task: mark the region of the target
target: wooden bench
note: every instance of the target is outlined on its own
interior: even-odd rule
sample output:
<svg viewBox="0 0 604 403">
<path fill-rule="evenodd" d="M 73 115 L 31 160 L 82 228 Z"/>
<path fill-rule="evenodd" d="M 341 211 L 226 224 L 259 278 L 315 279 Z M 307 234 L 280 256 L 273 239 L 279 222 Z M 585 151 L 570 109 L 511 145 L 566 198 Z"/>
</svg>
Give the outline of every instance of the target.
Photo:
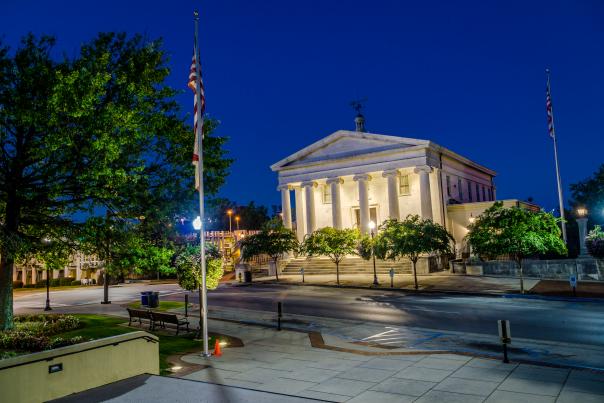
<svg viewBox="0 0 604 403">
<path fill-rule="evenodd" d="M 154 325 L 154 322 L 151 311 L 145 310 L 127 308 L 127 310 L 129 314 L 129 326 L 133 323 L 133 318 L 135 322 L 137 318 L 140 325 L 142 325 L 142 319 L 147 319 L 149 322 L 150 329 L 153 329 Z"/>
<path fill-rule="evenodd" d="M 189 330 L 189 321 L 184 318 L 179 318 L 174 314 L 165 313 L 154 311 L 150 312 L 152 318 L 153 324 L 153 329 L 156 324 L 165 329 L 167 323 L 176 325 L 176 335 L 178 335 L 180 330 L 181 326 L 186 326 L 187 333 Z"/>
</svg>

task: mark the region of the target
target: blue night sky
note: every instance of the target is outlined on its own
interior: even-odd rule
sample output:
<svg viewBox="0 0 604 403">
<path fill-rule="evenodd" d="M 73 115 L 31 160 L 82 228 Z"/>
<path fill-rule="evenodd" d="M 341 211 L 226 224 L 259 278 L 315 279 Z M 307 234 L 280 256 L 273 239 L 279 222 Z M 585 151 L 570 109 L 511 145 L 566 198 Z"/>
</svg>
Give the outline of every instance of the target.
<svg viewBox="0 0 604 403">
<path fill-rule="evenodd" d="M 0 33 L 13 48 L 26 32 L 55 34 L 58 39 L 57 54 L 75 55 L 80 44 L 91 39 L 98 31 L 142 32 L 152 38 L 163 37 L 172 68 L 169 84 L 184 91 L 179 98 L 185 112 L 192 110 L 192 95 L 185 87 L 193 45 L 192 10 L 197 6 L 201 12 L 201 54 L 208 113 L 222 121 L 218 134 L 230 137 L 228 148 L 236 161 L 221 195 L 245 204 L 251 199 L 264 204 L 279 204 L 275 175 L 269 170 L 269 165 L 338 129 L 354 129 L 354 113 L 348 104 L 355 98 L 368 97 L 365 113 L 369 132 L 429 139 L 497 171 L 498 198 L 532 198 L 548 210 L 557 206 L 552 143 L 546 131 L 544 67 L 552 68 L 552 89 L 563 184 L 567 186 L 592 174 L 603 161 L 604 140 L 604 4 L 601 0 L 547 1 L 321 1 L 106 1 L 27 1 L 3 0 L 0 6 Z"/>
</svg>

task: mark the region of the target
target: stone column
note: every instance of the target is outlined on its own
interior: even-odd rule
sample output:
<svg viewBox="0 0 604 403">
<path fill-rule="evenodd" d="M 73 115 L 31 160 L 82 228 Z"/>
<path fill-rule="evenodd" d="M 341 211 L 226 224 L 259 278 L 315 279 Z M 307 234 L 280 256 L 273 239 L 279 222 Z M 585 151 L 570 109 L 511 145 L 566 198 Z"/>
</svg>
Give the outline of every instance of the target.
<svg viewBox="0 0 604 403">
<path fill-rule="evenodd" d="M 419 174 L 420 190 L 420 207 L 421 217 L 425 219 L 431 219 L 433 218 L 431 197 L 430 182 L 429 174 L 432 172 L 432 167 L 425 165 L 423 166 L 419 166 L 415 168 L 414 172 Z"/>
<path fill-rule="evenodd" d="M 338 229 L 342 229 L 342 220 L 341 197 L 340 190 L 343 180 L 338 177 L 333 178 L 328 178 L 326 182 L 331 188 L 332 219 L 332 226 Z"/>
<path fill-rule="evenodd" d="M 358 174 L 353 177 L 353 180 L 358 182 L 359 203 L 360 211 L 360 227 L 361 233 L 365 234 L 369 233 L 368 225 L 370 218 L 367 182 L 371 180 L 371 176 L 367 174 Z"/>
<path fill-rule="evenodd" d="M 315 205 L 315 198 L 314 191 L 317 186 L 317 182 L 312 181 L 302 183 L 302 186 L 305 190 L 306 214 L 306 234 L 312 233 L 316 228 Z"/>
<path fill-rule="evenodd" d="M 298 240 L 302 241 L 306 232 L 305 229 L 305 209 L 303 191 L 302 187 L 295 187 L 294 190 L 295 195 L 296 217 L 296 221 L 297 227 L 296 231 Z"/>
<path fill-rule="evenodd" d="M 36 266 L 32 266 L 31 271 L 32 269 L 32 284 L 36 284 L 38 280 L 37 277 L 37 268 Z"/>
<path fill-rule="evenodd" d="M 387 186 L 388 190 L 389 212 L 389 218 L 399 220 L 400 218 L 399 206 L 398 193 L 398 187 L 399 171 L 395 169 L 393 170 L 384 171 L 382 174 L 383 177 L 387 178 L 388 184 Z"/>
<path fill-rule="evenodd" d="M 292 227 L 291 205 L 290 194 L 290 189 L 291 189 L 289 185 L 282 185 L 277 188 L 281 191 L 282 211 L 282 215 L 283 223 L 286 228 L 291 229 Z"/>
</svg>

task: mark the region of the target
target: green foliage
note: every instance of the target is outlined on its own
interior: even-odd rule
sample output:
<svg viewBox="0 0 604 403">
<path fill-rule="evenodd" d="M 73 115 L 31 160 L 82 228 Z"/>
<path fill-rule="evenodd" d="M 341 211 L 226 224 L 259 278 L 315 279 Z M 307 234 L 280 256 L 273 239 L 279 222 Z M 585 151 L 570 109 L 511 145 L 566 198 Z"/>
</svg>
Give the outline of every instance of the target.
<svg viewBox="0 0 604 403">
<path fill-rule="evenodd" d="M 262 205 L 256 205 L 254 201 L 250 201 L 247 205 L 238 205 L 233 201 L 223 198 L 214 198 L 207 201 L 207 216 L 209 217 L 208 230 L 229 230 L 229 218 L 227 211 L 232 210 L 231 225 L 233 230 L 237 230 L 237 225 L 235 217 L 239 217 L 239 228 L 242 230 L 260 230 L 269 220 L 269 216 L 267 207 Z"/>
<path fill-rule="evenodd" d="M 587 249 L 591 255 L 597 258 L 604 258 L 604 232 L 600 226 L 596 225 L 588 234 L 585 241 Z"/>
<path fill-rule="evenodd" d="M 126 34 L 102 33 L 88 43 L 83 44 L 78 54 L 70 59 L 54 60 L 51 55 L 55 41 L 53 37 L 27 35 L 14 53 L 0 43 L 0 149 L 3 153 L 0 165 L 0 330 L 12 327 L 12 282 L 10 278 L 15 261 L 39 253 L 41 237 L 58 229 L 67 238 L 77 240 L 79 223 L 72 218 L 103 208 L 119 212 L 124 219 L 134 220 L 141 216 L 151 217 L 143 238 L 157 247 L 165 247 L 164 237 L 156 234 L 162 222 L 157 217 L 173 219 L 176 213 L 186 213 L 193 205 L 192 130 L 182 117 L 175 99 L 176 91 L 165 84 L 169 73 L 161 41 L 149 41 L 139 34 L 128 38 Z M 225 157 L 224 146 L 226 139 L 212 135 L 218 121 L 204 119 L 204 186 L 207 194 L 215 194 L 223 183 L 232 160 Z M 115 258 L 126 254 L 127 242 L 120 252 L 102 252 L 111 258 L 110 270 L 119 271 L 130 263 Z M 122 238 L 113 237 L 111 249 L 122 243 Z M 154 262 L 151 266 L 160 267 L 161 263 Z"/>
<path fill-rule="evenodd" d="M 243 261 L 248 261 L 255 256 L 268 255 L 276 265 L 278 259 L 282 258 L 284 254 L 297 251 L 299 245 L 295 233 L 291 230 L 284 227 L 282 221 L 278 219 L 274 219 L 265 223 L 262 229 L 259 233 L 245 237 L 240 242 L 241 256 Z M 278 281 L 278 270 L 276 276 Z"/>
<path fill-rule="evenodd" d="M 566 247 L 561 238 L 561 232 L 557 224 L 558 220 L 551 213 L 541 212 L 534 212 L 517 207 L 504 208 L 502 203 L 498 202 L 484 212 L 468 227 L 469 231 L 466 237 L 474 253 L 481 257 L 487 259 L 506 255 L 519 262 L 527 256 L 550 253 L 566 254 Z"/>
<path fill-rule="evenodd" d="M 81 324 L 78 318 L 72 315 L 25 315 L 15 317 L 16 329 L 4 332 L 0 332 L 0 349 L 15 350 L 27 352 L 32 352 L 55 348 L 82 342 L 83 338 L 52 338 L 51 336 L 61 333 L 74 330 L 80 328 Z"/>
<path fill-rule="evenodd" d="M 387 259 L 396 260 L 404 257 L 411 260 L 413 269 L 415 289 L 418 289 L 416 266 L 420 256 L 424 254 L 452 254 L 452 249 L 451 245 L 455 242 L 451 234 L 442 226 L 429 219 L 423 219 L 416 215 L 408 215 L 405 220 L 401 221 L 394 219 L 390 219 L 384 222 L 380 227 L 380 231 L 375 240 L 375 255 L 381 259 Z"/>
<path fill-rule="evenodd" d="M 188 245 L 178 254 L 175 260 L 176 273 L 180 286 L 185 289 L 191 291 L 198 289 L 202 283 L 201 262 L 200 250 L 199 246 L 194 246 Z M 206 242 L 206 287 L 211 290 L 217 288 L 224 272 L 222 259 L 219 250 L 215 245 Z"/>
<path fill-rule="evenodd" d="M 375 242 L 375 239 L 367 235 L 364 235 L 359 239 L 357 249 L 357 253 L 362 259 L 366 260 L 370 260 L 373 255 L 373 250 Z"/>
<path fill-rule="evenodd" d="M 346 256 L 358 253 L 358 241 L 361 233 L 356 229 L 338 229 L 330 227 L 326 227 L 315 231 L 307 236 L 301 246 L 301 253 L 309 257 L 320 256 L 328 256 L 336 265 L 336 279 L 339 286 L 339 264 Z"/>
<path fill-rule="evenodd" d="M 401 221 L 394 219 L 387 220 L 380 226 L 380 230 L 376 238 L 375 247 L 376 255 L 382 259 L 387 259 L 396 260 L 404 257 L 408 258 L 415 263 L 422 254 L 449 254 L 453 252 L 451 246 L 454 241 L 453 237 L 447 232 L 445 228 L 429 219 L 423 219 L 416 215 L 409 215 L 405 220 Z"/>
<path fill-rule="evenodd" d="M 570 188 L 572 196 L 572 203 L 573 207 L 585 207 L 590 213 L 589 215 L 590 225 L 599 224 L 604 225 L 604 164 L 602 164 L 592 176 L 580 182 L 570 185 Z"/>
</svg>

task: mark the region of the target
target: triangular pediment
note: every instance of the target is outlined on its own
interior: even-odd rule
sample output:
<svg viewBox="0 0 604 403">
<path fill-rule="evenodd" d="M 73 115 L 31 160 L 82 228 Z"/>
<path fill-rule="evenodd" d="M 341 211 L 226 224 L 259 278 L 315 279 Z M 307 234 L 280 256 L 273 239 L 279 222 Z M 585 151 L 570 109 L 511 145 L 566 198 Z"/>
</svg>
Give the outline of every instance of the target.
<svg viewBox="0 0 604 403">
<path fill-rule="evenodd" d="M 427 145 L 429 141 L 401 137 L 384 135 L 361 132 L 355 132 L 340 130 L 308 146 L 271 166 L 272 170 L 278 170 L 282 168 L 322 161 L 342 159 L 396 149 L 401 149 L 423 145 Z"/>
</svg>

